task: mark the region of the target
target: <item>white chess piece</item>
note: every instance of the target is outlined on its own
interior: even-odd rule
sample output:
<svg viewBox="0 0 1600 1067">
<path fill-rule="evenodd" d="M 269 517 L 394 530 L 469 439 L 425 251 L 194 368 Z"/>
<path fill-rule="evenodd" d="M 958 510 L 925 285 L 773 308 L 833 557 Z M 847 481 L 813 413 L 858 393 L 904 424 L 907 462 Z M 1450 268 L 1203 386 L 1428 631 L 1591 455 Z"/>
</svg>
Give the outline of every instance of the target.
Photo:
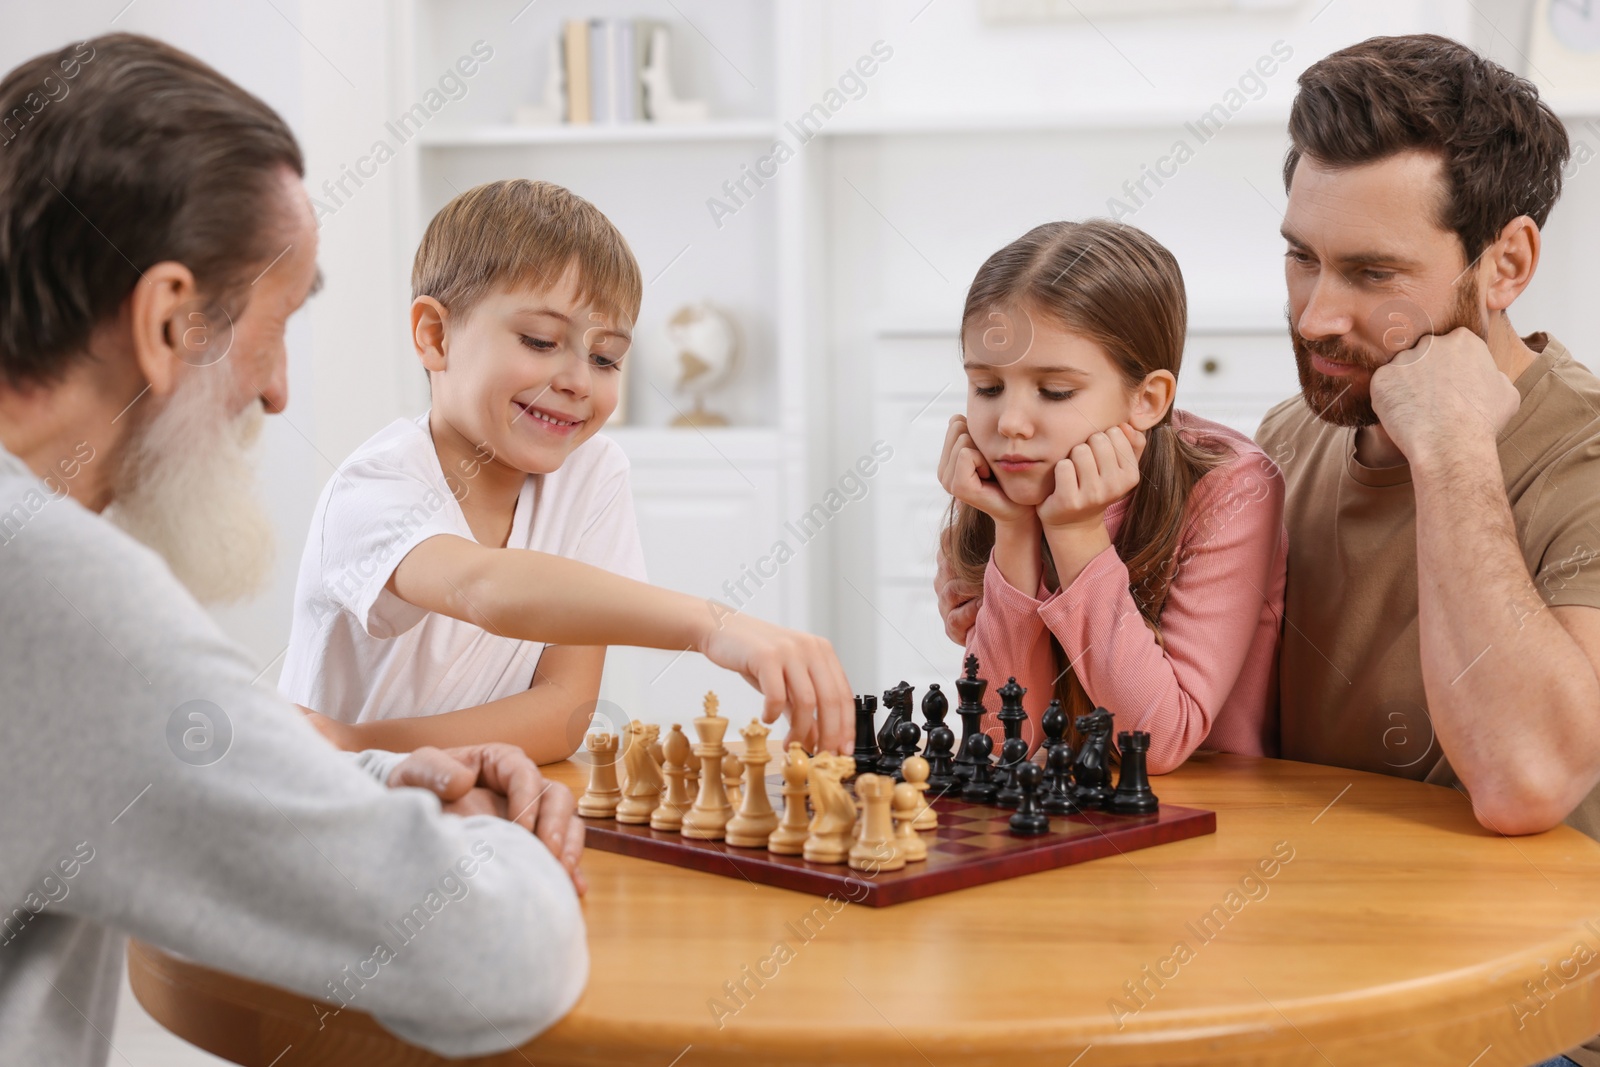
<svg viewBox="0 0 1600 1067">
<path fill-rule="evenodd" d="M 519 125 L 540 126 L 561 124 L 566 114 L 567 96 L 560 41 L 553 36 L 550 42 L 547 74 L 541 101 L 519 104 L 514 111 L 514 122 Z"/>
<path fill-rule="evenodd" d="M 679 100 L 673 94 L 670 75 L 670 34 L 665 26 L 657 26 L 650 37 L 648 60 L 640 75 L 645 91 L 647 113 L 649 120 L 664 123 L 703 122 L 709 118 L 708 103 L 702 100 Z"/>
</svg>

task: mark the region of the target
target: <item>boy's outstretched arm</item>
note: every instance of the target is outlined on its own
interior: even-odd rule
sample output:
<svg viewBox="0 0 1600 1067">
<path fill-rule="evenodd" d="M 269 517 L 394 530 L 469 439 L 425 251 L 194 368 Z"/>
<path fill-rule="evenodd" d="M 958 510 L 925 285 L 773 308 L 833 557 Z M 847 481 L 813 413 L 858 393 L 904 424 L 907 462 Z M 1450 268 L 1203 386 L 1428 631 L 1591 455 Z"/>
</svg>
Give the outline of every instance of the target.
<svg viewBox="0 0 1600 1067">
<path fill-rule="evenodd" d="M 453 535 L 437 535 L 421 542 L 400 561 L 385 588 L 413 606 L 465 621 L 499 635 L 560 645 L 624 645 L 699 652 L 718 665 L 739 673 L 765 696 L 764 721 L 771 722 L 788 713 L 792 738 L 809 747 L 847 752 L 854 743 L 853 692 L 829 641 L 740 614 L 720 603 L 642 583 L 561 556 L 518 549 L 486 547 Z"/>
<path fill-rule="evenodd" d="M 310 717 L 321 732 L 342 749 L 358 752 L 369 748 L 406 753 L 427 746 L 446 748 L 504 742 L 517 746 L 539 765 L 567 760 L 581 743 L 598 696 L 605 655 L 605 646 L 560 646 L 547 646 L 540 655 L 531 686 L 526 690 L 488 703 L 439 714 L 345 723 L 312 712 Z"/>
</svg>

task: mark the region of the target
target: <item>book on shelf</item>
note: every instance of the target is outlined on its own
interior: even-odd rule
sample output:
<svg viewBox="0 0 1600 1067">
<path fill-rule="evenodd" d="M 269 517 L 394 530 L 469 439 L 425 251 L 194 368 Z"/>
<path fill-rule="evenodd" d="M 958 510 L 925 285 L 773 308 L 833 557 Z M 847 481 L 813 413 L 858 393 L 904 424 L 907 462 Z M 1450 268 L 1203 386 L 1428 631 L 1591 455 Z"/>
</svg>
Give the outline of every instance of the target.
<svg viewBox="0 0 1600 1067">
<path fill-rule="evenodd" d="M 567 122 L 575 124 L 586 124 L 592 121 L 591 102 L 591 80 L 589 71 L 590 49 L 590 23 L 582 20 L 572 20 L 565 23 L 563 57 L 567 95 Z"/>
<path fill-rule="evenodd" d="M 562 27 L 560 56 L 566 90 L 565 120 L 571 124 L 615 124 L 654 121 L 667 117 L 652 107 L 646 87 L 646 69 L 650 66 L 652 45 L 664 37 L 668 29 L 656 19 L 599 18 L 586 20 L 569 20 Z M 666 55 L 657 58 L 664 65 Z"/>
</svg>

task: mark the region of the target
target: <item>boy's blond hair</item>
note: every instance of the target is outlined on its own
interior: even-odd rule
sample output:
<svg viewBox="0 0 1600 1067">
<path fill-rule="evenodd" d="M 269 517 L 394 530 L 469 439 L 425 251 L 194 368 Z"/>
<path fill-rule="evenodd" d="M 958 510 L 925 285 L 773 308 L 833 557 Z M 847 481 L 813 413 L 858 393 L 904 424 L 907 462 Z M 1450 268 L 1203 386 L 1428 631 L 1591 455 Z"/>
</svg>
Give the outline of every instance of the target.
<svg viewBox="0 0 1600 1067">
<path fill-rule="evenodd" d="M 430 222 L 416 253 L 412 277 L 413 297 L 432 296 L 454 315 L 465 316 L 494 286 L 545 288 L 557 282 L 570 263 L 577 267 L 580 297 L 630 326 L 637 317 L 642 297 L 642 283 L 637 261 L 618 229 L 592 204 L 563 187 L 547 182 L 513 178 L 480 185 L 452 199 Z"/>
</svg>

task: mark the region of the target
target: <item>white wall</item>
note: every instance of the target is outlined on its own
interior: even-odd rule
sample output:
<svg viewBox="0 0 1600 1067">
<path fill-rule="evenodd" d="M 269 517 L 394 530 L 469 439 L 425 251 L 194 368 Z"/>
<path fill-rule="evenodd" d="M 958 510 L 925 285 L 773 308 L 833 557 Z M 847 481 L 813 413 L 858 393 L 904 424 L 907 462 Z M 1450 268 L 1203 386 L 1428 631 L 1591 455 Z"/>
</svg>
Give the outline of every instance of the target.
<svg viewBox="0 0 1600 1067">
<path fill-rule="evenodd" d="M 813 356 L 830 391 L 808 425 L 817 493 L 868 448 L 873 436 L 863 366 L 878 324 L 895 318 L 950 318 L 982 256 L 1039 220 L 1097 213 L 1180 133 L 1183 118 L 1215 102 L 1276 39 L 1293 46 L 1293 62 L 1132 219 L 1172 246 L 1184 266 L 1196 317 L 1270 314 L 1283 301 L 1275 218 L 1281 207 L 1282 116 L 1298 69 L 1331 49 L 1373 33 L 1427 29 L 1460 36 L 1520 68 L 1526 5 L 1515 0 L 1338 0 L 1307 24 L 1323 4 L 1308 1 L 1221 24 L 1204 20 L 1017 28 L 980 25 L 974 0 L 818 0 L 813 39 L 784 43 L 807 50 L 815 95 L 880 37 L 896 49 L 864 97 L 835 119 L 837 136 L 807 160 L 821 229 L 814 236 Z M 208 60 L 281 111 L 303 139 L 313 194 L 367 149 L 409 94 L 409 68 L 481 36 L 500 51 L 447 120 L 464 124 L 500 117 L 542 81 L 542 50 L 511 22 L 522 0 L 274 1 L 95 0 L 10 10 L 0 56 L 6 68 L 39 51 L 114 27 L 155 34 Z M 321 259 L 328 287 L 290 327 L 291 402 L 286 418 L 270 420 L 262 482 L 281 536 L 275 581 L 266 596 L 218 615 L 273 679 L 287 635 L 291 586 L 312 507 L 334 464 L 389 420 L 414 410 L 423 395 L 404 334 L 416 204 L 442 201 L 444 186 L 408 189 L 397 159 L 323 220 Z M 1600 326 L 1587 314 L 1600 221 L 1600 161 L 1578 171 L 1549 224 L 1540 277 L 1514 311 L 1519 327 L 1552 329 L 1582 358 L 1600 352 Z M 813 618 L 836 640 L 863 691 L 890 684 L 874 674 L 869 619 L 841 577 L 871 583 L 871 510 L 853 507 L 813 547 Z M 651 274 L 683 244 L 686 187 L 663 212 L 647 164 L 621 179 L 609 203 Z M 746 86 L 693 35 L 687 35 L 684 93 L 713 95 L 738 115 L 759 115 L 773 100 L 768 71 Z M 726 286 L 734 295 L 772 290 L 767 225 L 751 224 L 692 253 L 740 265 Z M 694 8 L 715 41 L 746 41 L 765 32 L 765 6 L 740 3 L 721 25 Z M 413 2 L 431 4 L 431 30 L 418 41 L 408 33 Z M 1066 110 L 1097 130 L 1029 130 Z M 914 134 L 908 123 L 966 121 L 970 132 Z M 475 181 L 505 162 L 487 155 L 452 178 Z M 768 381 L 740 396 L 741 415 L 772 393 Z M 513 159 L 519 173 L 546 167 L 540 156 Z M 1574 132 L 1600 153 L 1600 126 Z M 630 13 L 623 0 L 605 0 L 596 13 Z M 757 307 L 757 341 L 776 343 Z M 711 155 L 707 175 L 738 161 Z"/>
</svg>

